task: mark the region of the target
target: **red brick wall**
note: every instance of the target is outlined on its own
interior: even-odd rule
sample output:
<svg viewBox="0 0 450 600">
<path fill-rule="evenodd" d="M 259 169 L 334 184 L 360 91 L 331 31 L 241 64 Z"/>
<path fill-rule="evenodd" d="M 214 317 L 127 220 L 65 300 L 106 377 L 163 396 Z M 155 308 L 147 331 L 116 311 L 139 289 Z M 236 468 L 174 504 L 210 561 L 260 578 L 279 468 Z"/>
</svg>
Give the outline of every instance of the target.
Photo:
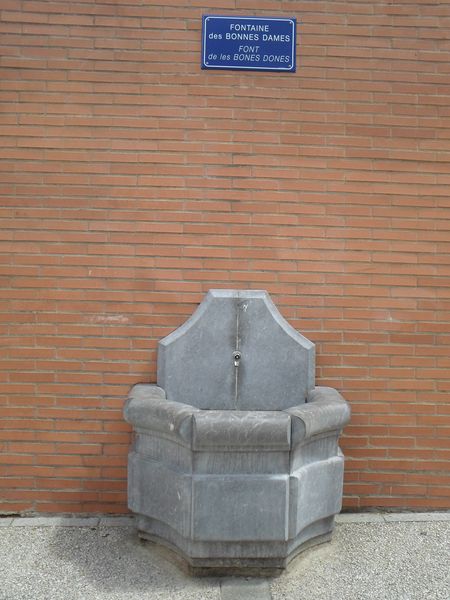
<svg viewBox="0 0 450 600">
<path fill-rule="evenodd" d="M 427 510 L 449 507 L 450 343 L 449 235 L 450 131 L 450 3 L 434 1 L 376 2 L 218 0 L 187 2 L 176 0 L 81 0 L 72 2 L 2 0 L 0 13 L 1 75 L 1 326 L 1 511 L 122 512 L 126 510 L 126 459 L 131 433 L 120 412 L 128 390 L 135 382 L 155 380 L 156 341 L 183 322 L 210 287 L 267 288 L 287 319 L 317 345 L 317 382 L 338 388 L 352 404 L 353 416 L 341 442 L 347 458 L 345 508 L 384 507 Z M 200 33 L 202 13 L 298 17 L 298 73 L 213 72 L 200 70 Z"/>
</svg>

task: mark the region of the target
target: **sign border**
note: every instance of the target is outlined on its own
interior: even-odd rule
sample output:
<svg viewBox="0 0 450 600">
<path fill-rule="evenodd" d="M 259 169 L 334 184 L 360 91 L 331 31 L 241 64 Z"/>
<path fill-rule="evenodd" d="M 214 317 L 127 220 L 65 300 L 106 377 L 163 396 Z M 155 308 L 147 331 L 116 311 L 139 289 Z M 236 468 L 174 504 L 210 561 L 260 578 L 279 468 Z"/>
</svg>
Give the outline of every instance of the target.
<svg viewBox="0 0 450 600">
<path fill-rule="evenodd" d="M 255 71 L 280 72 L 296 72 L 296 47 L 297 25 L 297 19 L 294 17 L 263 17 L 243 16 L 221 15 L 209 15 L 202 15 L 202 41 L 201 68 L 204 70 L 233 70 L 246 71 L 250 70 Z M 218 19 L 225 19 L 236 20 L 240 19 L 249 20 L 276 21 L 291 22 L 293 30 L 291 54 L 292 61 L 290 67 L 273 67 L 241 66 L 243 67 L 233 66 L 222 66 L 218 65 L 210 66 L 205 62 L 206 54 L 206 47 L 207 41 L 206 30 L 207 20 L 212 17 Z"/>
</svg>

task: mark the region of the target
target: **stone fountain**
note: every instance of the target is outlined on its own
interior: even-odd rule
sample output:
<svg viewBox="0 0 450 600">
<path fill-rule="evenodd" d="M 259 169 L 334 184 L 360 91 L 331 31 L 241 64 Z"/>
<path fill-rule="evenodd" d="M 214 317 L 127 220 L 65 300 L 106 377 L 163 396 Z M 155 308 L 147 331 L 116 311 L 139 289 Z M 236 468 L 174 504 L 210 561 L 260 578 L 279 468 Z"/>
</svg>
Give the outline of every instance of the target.
<svg viewBox="0 0 450 600">
<path fill-rule="evenodd" d="M 336 515 L 341 509 L 344 459 L 337 442 L 340 432 L 350 418 L 349 405 L 335 389 L 315 386 L 315 346 L 282 318 L 266 291 L 210 290 L 193 315 L 179 328 L 159 342 L 157 385 L 139 384 L 132 388 L 125 410 L 125 418 L 134 428 L 134 444 L 129 456 L 128 492 L 129 508 L 136 514 L 139 536 L 166 545 L 181 556 L 193 574 L 276 574 L 286 567 L 291 558 L 306 548 L 330 539 Z"/>
</svg>

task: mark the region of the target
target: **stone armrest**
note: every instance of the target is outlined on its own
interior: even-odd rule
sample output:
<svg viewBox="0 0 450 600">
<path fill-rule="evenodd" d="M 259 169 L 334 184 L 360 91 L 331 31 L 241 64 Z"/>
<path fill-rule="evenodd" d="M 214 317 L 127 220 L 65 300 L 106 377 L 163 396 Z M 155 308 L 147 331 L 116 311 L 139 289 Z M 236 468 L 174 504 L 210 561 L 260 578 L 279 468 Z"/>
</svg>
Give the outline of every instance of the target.
<svg viewBox="0 0 450 600">
<path fill-rule="evenodd" d="M 287 409 L 284 411 L 290 415 L 292 420 L 292 446 L 309 439 L 316 435 L 328 432 L 340 432 L 350 419 L 350 406 L 339 393 L 335 389 L 327 387 L 316 387 L 307 395 L 307 403 Z"/>
<path fill-rule="evenodd" d="M 193 449 L 223 452 L 230 451 L 281 451 L 290 449 L 291 419 L 289 415 L 280 411 L 203 410 L 195 414 L 193 418 L 194 427 L 193 432 Z"/>
<path fill-rule="evenodd" d="M 156 385 L 138 384 L 132 388 L 124 410 L 125 420 L 133 425 L 136 431 L 157 433 L 200 451 L 205 450 L 222 452 L 231 451 L 274 451 L 289 450 L 291 433 L 291 418 L 286 412 L 278 411 L 202 410 L 187 404 L 167 400 L 165 391 Z"/>
<path fill-rule="evenodd" d="M 124 414 L 126 421 L 133 425 L 136 430 L 146 430 L 155 431 L 175 438 L 184 443 L 190 445 L 192 434 L 192 415 L 200 410 L 192 406 L 167 400 L 165 391 L 156 385 L 146 384 L 138 384 L 133 387 L 124 409 Z"/>
<path fill-rule="evenodd" d="M 146 384 L 138 384 L 132 388 L 124 410 L 125 419 L 138 431 L 153 431 L 173 439 L 196 450 L 214 450 L 220 452 L 245 450 L 250 451 L 281 451 L 286 450 L 316 435 L 327 432 L 340 431 L 350 419 L 350 409 L 348 404 L 334 388 L 316 387 L 308 394 L 307 403 L 280 411 L 201 410 L 193 406 L 168 400 L 164 390 L 156 385 Z"/>
</svg>

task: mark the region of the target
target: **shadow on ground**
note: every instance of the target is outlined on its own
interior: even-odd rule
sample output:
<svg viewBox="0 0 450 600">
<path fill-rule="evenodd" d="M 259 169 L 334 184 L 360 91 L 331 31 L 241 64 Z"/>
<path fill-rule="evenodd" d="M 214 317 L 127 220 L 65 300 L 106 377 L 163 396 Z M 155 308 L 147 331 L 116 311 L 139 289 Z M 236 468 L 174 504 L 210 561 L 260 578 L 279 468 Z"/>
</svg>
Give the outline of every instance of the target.
<svg viewBox="0 0 450 600">
<path fill-rule="evenodd" d="M 177 566 L 164 558 L 164 552 L 152 544 L 139 541 L 134 527 L 99 527 L 84 527 L 8 528 L 2 531 L 2 545 L 8 547 L 0 555 L 3 572 L 8 574 L 7 579 L 0 588 L 0 600 L 159 600 L 220 600 L 220 585 L 217 579 L 193 579 L 184 574 Z"/>
</svg>

